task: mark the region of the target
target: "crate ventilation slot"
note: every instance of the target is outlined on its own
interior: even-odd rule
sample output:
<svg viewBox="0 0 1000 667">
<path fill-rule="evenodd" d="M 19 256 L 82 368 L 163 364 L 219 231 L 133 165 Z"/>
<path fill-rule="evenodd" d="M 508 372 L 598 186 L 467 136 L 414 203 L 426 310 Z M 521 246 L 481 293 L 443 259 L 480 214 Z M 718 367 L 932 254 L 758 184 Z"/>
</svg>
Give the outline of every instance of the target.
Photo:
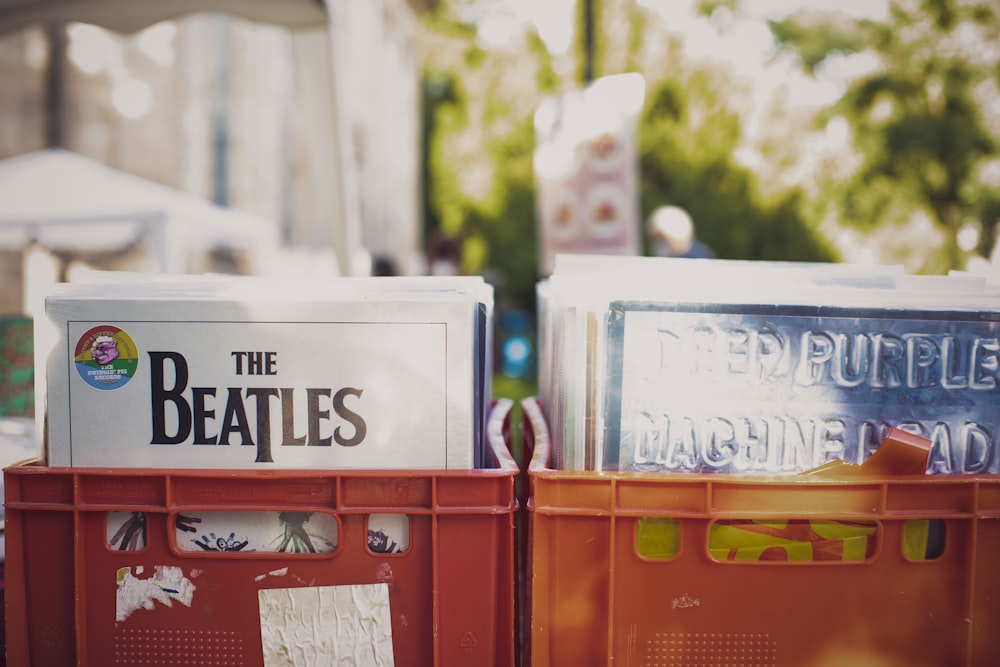
<svg viewBox="0 0 1000 667">
<path fill-rule="evenodd" d="M 123 629 L 116 633 L 114 641 L 115 665 L 194 667 L 198 666 L 225 667 L 242 667 L 247 664 L 243 639 L 233 632 L 191 629 L 187 630 L 167 629 Z"/>
<path fill-rule="evenodd" d="M 758 633 L 657 633 L 646 642 L 646 656 L 642 667 L 773 667 L 777 665 L 777 643 L 766 634 Z"/>
</svg>

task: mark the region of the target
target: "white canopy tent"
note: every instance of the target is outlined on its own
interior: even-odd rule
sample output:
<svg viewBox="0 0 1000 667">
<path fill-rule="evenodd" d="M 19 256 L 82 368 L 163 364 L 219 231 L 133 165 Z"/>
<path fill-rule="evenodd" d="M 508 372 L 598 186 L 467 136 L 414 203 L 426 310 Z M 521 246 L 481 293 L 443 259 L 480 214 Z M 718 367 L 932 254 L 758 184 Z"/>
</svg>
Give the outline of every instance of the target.
<svg viewBox="0 0 1000 667">
<path fill-rule="evenodd" d="M 37 245 L 55 255 L 71 260 L 145 252 L 153 262 L 151 269 L 169 273 L 190 272 L 192 258 L 200 254 L 218 251 L 240 255 L 247 263 L 247 272 L 260 273 L 280 243 L 276 222 L 217 206 L 199 197 L 164 186 L 112 168 L 83 156 L 63 149 L 53 148 L 0 161 L 0 248 L 15 251 Z"/>
<path fill-rule="evenodd" d="M 0 253 L 24 257 L 40 247 L 47 255 L 58 257 L 63 280 L 74 259 L 103 269 L 102 261 L 126 262 L 121 268 L 148 269 L 171 273 L 192 273 L 192 262 L 218 252 L 239 259 L 244 273 L 262 273 L 272 264 L 279 249 L 279 233 L 275 222 L 217 206 L 206 200 L 132 175 L 64 149 L 53 148 L 0 161 Z M 55 340 L 54 330 L 40 316 L 45 285 L 34 285 L 31 277 L 23 287 L 18 280 L 4 281 L 0 289 L 0 303 L 19 303 L 21 309 L 35 317 L 35 349 L 49 349 Z M 47 355 L 35 354 L 35 394 L 43 396 Z M 36 433 L 43 433 L 44 411 L 36 409 Z M 153 267 L 128 265 L 129 261 L 152 263 Z M 196 268 L 212 270 L 211 264 Z"/>
</svg>

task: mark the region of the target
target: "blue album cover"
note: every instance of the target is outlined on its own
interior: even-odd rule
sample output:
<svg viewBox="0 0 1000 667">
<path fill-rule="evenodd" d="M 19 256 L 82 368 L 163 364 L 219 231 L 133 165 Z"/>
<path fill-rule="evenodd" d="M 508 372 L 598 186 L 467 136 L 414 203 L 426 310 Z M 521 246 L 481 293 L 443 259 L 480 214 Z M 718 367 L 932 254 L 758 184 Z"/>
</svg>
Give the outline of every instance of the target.
<svg viewBox="0 0 1000 667">
<path fill-rule="evenodd" d="M 888 429 L 894 426 L 926 437 L 933 441 L 928 473 L 998 473 L 1000 465 L 996 447 L 1000 426 L 1000 313 L 830 306 L 662 303 L 619 301 L 611 304 L 608 328 L 605 469 L 629 471 L 796 473 L 837 458 L 860 464 L 881 441 Z"/>
</svg>

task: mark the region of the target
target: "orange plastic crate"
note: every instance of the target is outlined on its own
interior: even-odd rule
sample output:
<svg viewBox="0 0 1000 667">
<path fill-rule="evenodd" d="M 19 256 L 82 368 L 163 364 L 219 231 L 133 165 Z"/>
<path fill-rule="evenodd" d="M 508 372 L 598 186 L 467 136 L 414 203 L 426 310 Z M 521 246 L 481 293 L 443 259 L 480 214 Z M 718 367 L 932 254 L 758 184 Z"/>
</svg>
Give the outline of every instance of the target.
<svg viewBox="0 0 1000 667">
<path fill-rule="evenodd" d="M 531 626 L 526 648 L 532 667 L 606 665 L 657 667 L 797 667 L 856 666 L 887 667 L 1000 666 L 1000 477 L 915 476 L 853 481 L 806 477 L 757 479 L 732 475 L 586 473 L 546 469 L 549 443 L 543 413 L 534 398 L 523 402 L 528 437 L 535 450 L 530 466 L 528 606 Z M 794 561 L 732 560 L 709 551 L 713 529 L 744 520 L 765 521 L 839 522 L 874 527 L 868 553 L 853 561 L 809 559 Z M 903 546 L 910 526 L 927 525 L 928 518 L 944 530 L 943 550 L 918 559 Z M 676 528 L 674 549 L 651 555 L 639 538 L 651 522 Z"/>
<path fill-rule="evenodd" d="M 490 423 L 491 443 L 499 468 L 467 471 L 224 471 L 49 468 L 32 462 L 6 468 L 6 598 L 7 664 L 13 667 L 111 667 L 115 665 L 208 665 L 250 667 L 263 664 L 258 591 L 275 588 L 386 583 L 388 590 L 394 660 L 397 666 L 513 667 L 516 659 L 515 564 L 516 466 L 498 434 L 499 425 Z M 330 554 L 242 553 L 204 553 L 181 550 L 173 533 L 174 517 L 189 510 L 325 512 L 337 518 L 338 547 Z M 116 574 L 124 568 L 149 573 L 158 567 L 178 567 L 197 584 L 190 606 L 156 604 L 116 622 Z M 401 554 L 377 554 L 368 549 L 366 528 L 369 515 L 402 514 L 409 518 L 409 548 Z M 140 551 L 117 551 L 108 545 L 107 512 L 141 512 L 146 516 L 147 546 Z"/>
</svg>

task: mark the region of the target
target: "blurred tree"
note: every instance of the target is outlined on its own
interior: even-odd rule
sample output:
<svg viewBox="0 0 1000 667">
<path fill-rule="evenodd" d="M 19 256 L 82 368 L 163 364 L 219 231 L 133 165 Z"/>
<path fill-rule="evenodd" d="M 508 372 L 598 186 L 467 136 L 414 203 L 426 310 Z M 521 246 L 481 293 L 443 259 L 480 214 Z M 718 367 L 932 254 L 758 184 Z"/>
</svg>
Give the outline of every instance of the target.
<svg viewBox="0 0 1000 667">
<path fill-rule="evenodd" d="M 453 70 L 424 71 L 422 78 L 422 137 L 422 198 L 424 233 L 425 238 L 430 238 L 436 231 L 446 231 L 450 236 L 459 231 L 463 215 L 463 199 L 460 194 L 455 171 L 445 161 L 442 143 L 448 135 L 467 125 L 467 113 L 464 90 L 458 76 Z"/>
<path fill-rule="evenodd" d="M 729 109 L 721 92 L 726 88 L 707 71 L 699 70 L 687 75 L 675 73 L 653 84 L 649 91 L 640 129 L 641 202 L 644 220 L 658 205 L 669 204 L 680 206 L 691 214 L 697 235 L 721 257 L 735 259 L 806 261 L 835 261 L 838 253 L 819 231 L 819 213 L 798 188 L 784 189 L 765 196 L 753 171 L 737 163 L 733 156 L 741 138 L 741 127 L 738 115 Z"/>
<path fill-rule="evenodd" d="M 865 51 L 876 54 L 882 67 L 850 84 L 840 101 L 822 115 L 821 123 L 838 114 L 846 119 L 853 131 L 854 146 L 861 156 L 860 167 L 848 178 L 832 182 L 829 190 L 844 223 L 870 229 L 892 221 L 906 221 L 917 211 L 927 212 L 942 232 L 945 243 L 931 254 L 923 270 L 938 273 L 964 267 L 966 255 L 959 245 L 959 231 L 968 224 L 976 224 L 981 232 L 980 252 L 986 253 L 992 245 L 1000 207 L 1000 189 L 983 178 L 983 167 L 1000 156 L 999 112 L 993 111 L 992 125 L 982 112 L 997 105 L 1000 76 L 1000 5 L 994 1 L 910 0 L 891 3 L 888 22 L 832 20 L 831 15 L 808 11 L 770 25 L 780 47 L 798 53 L 804 67 L 812 72 L 828 58 Z"/>
<path fill-rule="evenodd" d="M 538 252 L 535 228 L 535 188 L 533 166 L 534 144 L 534 128 L 532 116 L 521 119 L 509 134 L 494 141 L 489 147 L 489 153 L 496 165 L 496 175 L 488 198 L 470 210 L 466 226 L 466 233 L 480 239 L 486 249 L 486 275 L 496 287 L 498 301 L 504 302 L 510 306 L 534 312 L 535 306 L 535 286 L 538 279 Z"/>
<path fill-rule="evenodd" d="M 802 190 L 769 183 L 767 190 L 761 187 L 761 175 L 736 161 L 735 154 L 746 142 L 740 116 L 735 110 L 739 98 L 734 92 L 738 87 L 724 68 L 703 64 L 693 66 L 687 62 L 679 43 L 652 14 L 632 6 L 629 26 L 627 67 L 645 73 L 648 87 L 646 102 L 640 126 L 640 196 L 643 221 L 656 208 L 667 203 L 679 206 L 691 213 L 697 236 L 723 258 L 739 259 L 803 261 L 837 261 L 838 252 L 819 230 L 822 213 Z M 734 11 L 739 0 L 705 0 L 694 7 L 707 17 L 717 8 Z M 656 43 L 664 45 L 653 58 L 648 45 Z"/>
<path fill-rule="evenodd" d="M 525 50 L 485 50 L 477 44 L 475 30 L 464 24 L 447 2 L 425 21 L 427 48 L 426 67 L 423 79 L 424 221 L 426 235 L 436 232 L 462 240 L 464 273 L 481 273 L 494 285 L 498 303 L 533 311 L 538 262 L 536 235 L 533 162 L 534 141 L 533 114 L 542 94 L 552 92 L 559 83 L 544 45 L 536 34 L 528 34 Z"/>
<path fill-rule="evenodd" d="M 576 48 L 568 56 L 576 66 L 557 68 L 541 39 L 532 30 L 512 48 L 484 48 L 478 44 L 475 26 L 462 20 L 463 10 L 476 5 L 448 0 L 424 18 L 422 50 L 424 62 L 424 215 L 426 232 L 438 231 L 463 240 L 463 270 L 486 275 L 496 285 L 498 301 L 533 311 L 538 252 L 535 228 L 534 138 L 532 116 L 543 96 L 583 86 L 584 31 L 579 24 L 574 32 Z M 763 193 L 757 174 L 736 162 L 733 156 L 742 138 L 739 116 L 730 109 L 729 82 L 720 72 L 689 67 L 679 49 L 671 48 L 665 59 L 649 50 L 649 44 L 666 43 L 662 23 L 632 0 L 601 0 L 590 3 L 595 27 L 592 68 L 595 76 L 640 70 L 647 78 L 646 106 L 640 128 L 641 220 L 659 204 L 671 203 L 685 207 L 695 219 L 699 236 L 724 258 L 835 261 L 837 253 L 818 231 L 819 212 L 797 188 Z M 581 25 L 587 18 L 579 2 L 575 20 Z"/>
</svg>

